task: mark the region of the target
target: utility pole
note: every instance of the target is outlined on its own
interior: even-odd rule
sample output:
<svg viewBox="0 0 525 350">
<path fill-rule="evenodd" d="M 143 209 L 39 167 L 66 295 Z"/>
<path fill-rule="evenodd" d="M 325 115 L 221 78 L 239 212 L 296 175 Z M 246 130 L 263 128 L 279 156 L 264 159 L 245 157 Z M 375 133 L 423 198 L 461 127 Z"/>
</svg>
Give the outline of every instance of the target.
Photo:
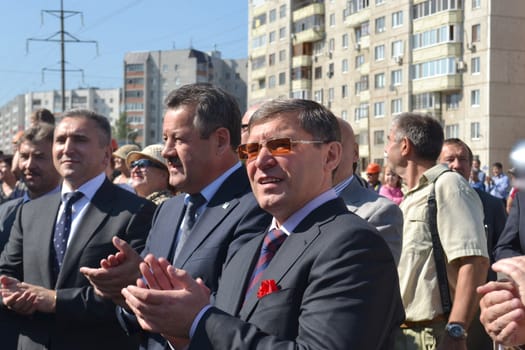
<svg viewBox="0 0 525 350">
<path fill-rule="evenodd" d="M 44 39 L 36 38 L 28 38 L 26 44 L 26 51 L 28 51 L 30 41 L 59 42 L 61 49 L 60 70 L 51 68 L 42 68 L 42 80 L 44 80 L 44 75 L 45 71 L 61 71 L 61 88 L 62 108 L 62 112 L 64 112 L 66 108 L 66 99 L 65 95 L 66 85 L 66 78 L 65 73 L 67 72 L 74 71 L 81 72 L 83 77 L 83 69 L 66 69 L 66 64 L 69 64 L 65 59 L 65 43 L 94 43 L 96 46 L 97 54 L 98 56 L 98 43 L 93 40 L 80 40 L 65 30 L 65 19 L 76 15 L 80 14 L 82 19 L 82 25 L 83 23 L 83 17 L 81 12 L 77 11 L 64 11 L 63 6 L 63 0 L 61 0 L 61 5 L 60 10 L 42 10 L 41 16 L 43 21 L 44 14 L 48 14 L 56 17 L 60 19 L 60 30 L 52 35 Z"/>
</svg>

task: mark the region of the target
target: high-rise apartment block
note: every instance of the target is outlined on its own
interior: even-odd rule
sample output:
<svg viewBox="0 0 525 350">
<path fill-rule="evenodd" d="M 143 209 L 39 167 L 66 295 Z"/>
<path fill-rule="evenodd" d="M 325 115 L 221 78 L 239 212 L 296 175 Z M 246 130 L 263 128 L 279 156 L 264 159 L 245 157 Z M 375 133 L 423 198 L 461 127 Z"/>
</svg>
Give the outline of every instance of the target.
<svg viewBox="0 0 525 350">
<path fill-rule="evenodd" d="M 525 0 L 351 0 L 347 1 L 327 0 L 250 0 L 249 14 L 248 106 L 268 98 L 284 96 L 312 99 L 324 104 L 336 114 L 351 122 L 359 139 L 362 169 L 371 161 L 383 164 L 385 139 L 393 116 L 402 112 L 415 111 L 431 114 L 442 123 L 446 138 L 457 137 L 468 143 L 484 165 L 497 161 L 507 164 L 509 150 L 516 141 L 525 137 L 525 130 L 520 125 L 525 119 Z"/>
<path fill-rule="evenodd" d="M 193 49 L 139 52 L 125 54 L 124 71 L 125 76 L 124 89 L 124 109 L 131 129 L 137 130 L 138 136 L 136 141 L 145 145 L 155 143 L 162 142 L 162 119 L 165 111 L 164 106 L 164 100 L 171 91 L 185 84 L 201 82 L 213 84 L 224 89 L 236 97 L 242 111 L 246 110 L 246 59 L 222 59 L 220 53 L 216 51 L 209 54 Z"/>
<path fill-rule="evenodd" d="M 19 95 L 2 106 L 0 106 L 0 149 L 5 153 L 12 153 L 13 149 L 11 143 L 12 138 L 18 131 L 26 129 L 30 126 L 30 117 L 33 111 L 40 108 L 45 108 L 54 113 L 56 118 L 59 119 L 62 109 L 62 96 L 60 91 L 56 90 L 41 92 L 32 92 Z M 116 88 L 112 89 L 84 88 L 66 90 L 66 110 L 74 108 L 78 108 L 89 109 L 108 117 L 113 126 L 119 117 L 121 98 L 121 89 Z"/>
</svg>

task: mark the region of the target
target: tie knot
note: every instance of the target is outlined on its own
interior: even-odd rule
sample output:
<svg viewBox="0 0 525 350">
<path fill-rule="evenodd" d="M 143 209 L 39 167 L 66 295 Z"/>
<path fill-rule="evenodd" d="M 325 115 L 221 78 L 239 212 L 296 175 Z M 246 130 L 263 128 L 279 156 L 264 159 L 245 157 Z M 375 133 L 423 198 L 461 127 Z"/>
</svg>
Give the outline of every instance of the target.
<svg viewBox="0 0 525 350">
<path fill-rule="evenodd" d="M 82 192 L 76 191 L 72 192 L 71 192 L 64 194 L 64 201 L 66 206 L 71 205 L 72 205 L 77 201 L 83 196 Z"/>
<path fill-rule="evenodd" d="M 193 206 L 196 208 L 197 208 L 204 204 L 206 201 L 205 197 L 200 193 L 195 194 L 189 195 L 188 200 L 188 204 Z"/>
<path fill-rule="evenodd" d="M 263 246 L 262 249 L 267 251 L 276 252 L 277 250 L 286 238 L 287 237 L 286 233 L 282 230 L 277 229 L 273 229 L 268 232 L 264 240 Z"/>
</svg>

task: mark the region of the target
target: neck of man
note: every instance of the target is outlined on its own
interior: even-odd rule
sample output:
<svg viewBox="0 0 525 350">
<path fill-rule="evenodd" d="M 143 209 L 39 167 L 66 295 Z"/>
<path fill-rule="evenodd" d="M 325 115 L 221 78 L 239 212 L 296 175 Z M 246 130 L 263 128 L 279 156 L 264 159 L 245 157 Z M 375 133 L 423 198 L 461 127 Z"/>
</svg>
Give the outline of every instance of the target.
<svg viewBox="0 0 525 350">
<path fill-rule="evenodd" d="M 417 161 L 409 160 L 405 169 L 402 175 L 400 173 L 401 178 L 406 182 L 408 190 L 411 190 L 417 186 L 421 177 L 424 173 L 426 171 L 434 166 L 435 166 L 436 162 L 419 160 Z"/>
</svg>

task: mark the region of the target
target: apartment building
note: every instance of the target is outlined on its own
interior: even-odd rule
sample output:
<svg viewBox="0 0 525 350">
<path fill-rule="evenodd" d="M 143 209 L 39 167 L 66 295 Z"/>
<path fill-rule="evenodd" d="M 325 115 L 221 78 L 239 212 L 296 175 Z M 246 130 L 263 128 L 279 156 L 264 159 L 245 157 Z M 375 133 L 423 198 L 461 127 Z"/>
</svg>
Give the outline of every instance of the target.
<svg viewBox="0 0 525 350">
<path fill-rule="evenodd" d="M 58 119 L 62 111 L 62 99 L 61 91 L 57 90 L 52 91 L 34 92 L 19 95 L 0 107 L 0 150 L 10 154 L 12 151 L 11 139 L 18 131 L 26 129 L 30 124 L 30 117 L 33 111 L 39 108 L 45 108 L 53 112 Z M 81 108 L 90 109 L 107 117 L 113 126 L 118 119 L 120 111 L 121 95 L 121 89 L 117 88 L 111 89 L 85 88 L 66 90 L 66 110 L 73 108 Z"/>
<path fill-rule="evenodd" d="M 162 119 L 165 111 L 164 106 L 164 100 L 171 91 L 185 84 L 201 82 L 210 83 L 222 88 L 232 94 L 237 100 L 243 112 L 246 108 L 246 71 L 247 59 L 222 59 L 220 52 L 214 51 L 208 54 L 194 49 L 178 50 L 138 52 L 126 53 L 124 63 L 124 108 L 130 128 L 136 131 L 137 135 L 136 142 L 146 145 L 154 143 L 162 142 Z"/>
<path fill-rule="evenodd" d="M 525 2 L 518 0 L 352 0 L 346 1 L 326 0 L 250 0 L 249 16 L 248 106 L 264 99 L 286 96 L 317 100 L 353 125 L 360 145 L 361 170 L 371 161 L 383 164 L 385 139 L 393 116 L 401 112 L 416 111 L 431 114 L 442 123 L 446 137 L 458 137 L 467 142 L 485 166 L 499 160 L 507 166 L 509 150 L 517 140 L 525 138 L 525 130 L 519 126 L 525 119 L 525 44 L 522 38 L 525 34 Z"/>
</svg>

